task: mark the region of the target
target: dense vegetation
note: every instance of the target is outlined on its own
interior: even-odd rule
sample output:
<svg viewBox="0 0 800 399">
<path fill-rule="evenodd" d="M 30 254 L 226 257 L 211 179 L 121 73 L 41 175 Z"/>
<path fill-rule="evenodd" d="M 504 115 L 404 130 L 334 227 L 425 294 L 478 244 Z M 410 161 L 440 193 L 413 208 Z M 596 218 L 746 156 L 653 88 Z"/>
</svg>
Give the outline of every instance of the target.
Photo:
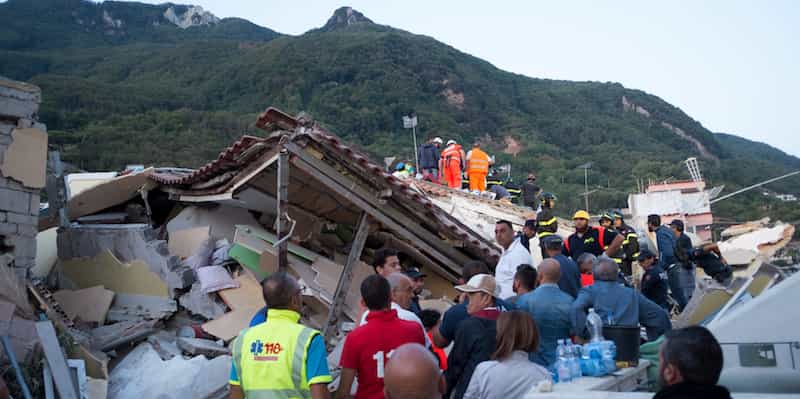
<svg viewBox="0 0 800 399">
<path fill-rule="evenodd" d="M 544 188 L 559 194 L 562 215 L 582 205 L 583 171 L 575 167 L 591 160 L 594 164 L 589 175 L 591 209 L 626 206 L 627 193 L 636 190 L 638 181 L 689 178 L 682 159 L 700 155 L 695 145 L 661 124 L 665 122 L 700 142 L 712 156 L 700 158 L 703 173 L 712 185 L 726 184 L 726 192 L 800 167 L 800 161 L 768 146 L 727 135 L 715 135 L 681 111 L 655 96 L 614 83 L 557 81 L 531 78 L 502 71 L 490 64 L 427 37 L 372 23 L 363 17 L 354 24 L 342 24 L 342 9 L 322 28 L 292 38 L 238 19 L 226 19 L 215 25 L 181 29 L 160 20 L 165 7 L 123 2 L 90 3 L 82 0 L 12 0 L 0 5 L 0 75 L 39 84 L 45 93 L 40 115 L 51 131 L 51 143 L 62 148 L 65 159 L 87 170 L 117 169 L 129 163 L 198 167 L 241 134 L 262 134 L 252 126 L 256 114 L 271 105 L 292 113 L 305 110 L 334 132 L 378 158 L 391 155 L 413 160 L 412 136 L 402 128 L 401 117 L 413 111 L 419 116 L 419 141 L 433 135 L 466 143 L 482 138 L 501 164 L 511 163 L 517 182 L 531 170 L 538 174 Z M 764 212 L 786 219 L 800 216 L 789 206 L 753 194 L 722 202 L 715 212 L 730 219 L 761 217 Z M 799 193 L 797 177 L 769 187 L 783 193 Z M 520 142 L 523 150 L 514 156 L 504 153 L 506 137 Z M 122 21 L 121 27 L 103 27 L 103 13 Z M 625 110 L 622 98 L 645 109 L 649 115 Z"/>
</svg>

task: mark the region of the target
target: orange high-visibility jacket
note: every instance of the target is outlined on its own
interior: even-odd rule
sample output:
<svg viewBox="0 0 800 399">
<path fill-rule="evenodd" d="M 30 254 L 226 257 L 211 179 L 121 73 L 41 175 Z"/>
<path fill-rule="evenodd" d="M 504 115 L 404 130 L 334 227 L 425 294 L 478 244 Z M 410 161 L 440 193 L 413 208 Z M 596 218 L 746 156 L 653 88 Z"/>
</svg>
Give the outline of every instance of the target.
<svg viewBox="0 0 800 399">
<path fill-rule="evenodd" d="M 467 157 L 468 165 L 467 174 L 488 174 L 489 168 L 489 158 L 488 154 L 477 148 L 473 148 L 470 152 L 469 156 Z"/>
<path fill-rule="evenodd" d="M 455 168 L 460 170 L 461 166 L 461 146 L 457 144 L 449 146 L 441 153 L 441 157 L 443 161 L 443 168 Z"/>
</svg>

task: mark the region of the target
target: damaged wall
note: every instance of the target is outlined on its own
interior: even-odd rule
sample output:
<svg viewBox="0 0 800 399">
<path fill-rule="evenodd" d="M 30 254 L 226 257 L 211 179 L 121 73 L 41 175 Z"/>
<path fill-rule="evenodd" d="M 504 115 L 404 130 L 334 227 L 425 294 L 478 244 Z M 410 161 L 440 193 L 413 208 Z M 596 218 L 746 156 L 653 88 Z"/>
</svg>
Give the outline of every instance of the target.
<svg viewBox="0 0 800 399">
<path fill-rule="evenodd" d="M 47 140 L 46 127 L 36 121 L 39 104 L 41 100 L 41 90 L 33 85 L 0 78 L 0 255 L 8 253 L 13 255 L 12 265 L 19 276 L 27 277 L 29 268 L 35 265 L 36 250 L 37 218 L 39 211 L 39 191 L 44 186 L 47 151 Z"/>
<path fill-rule="evenodd" d="M 194 281 L 194 275 L 192 270 L 182 262 L 180 258 L 169 253 L 166 241 L 158 240 L 155 232 L 150 226 L 143 224 L 99 225 L 78 225 L 74 224 L 69 227 L 60 229 L 58 235 L 58 254 L 60 260 L 65 261 L 76 258 L 93 258 L 105 251 L 110 251 L 120 262 L 127 263 L 137 261 L 143 262 L 166 283 L 171 294 L 175 289 L 183 289 L 189 287 Z"/>
</svg>

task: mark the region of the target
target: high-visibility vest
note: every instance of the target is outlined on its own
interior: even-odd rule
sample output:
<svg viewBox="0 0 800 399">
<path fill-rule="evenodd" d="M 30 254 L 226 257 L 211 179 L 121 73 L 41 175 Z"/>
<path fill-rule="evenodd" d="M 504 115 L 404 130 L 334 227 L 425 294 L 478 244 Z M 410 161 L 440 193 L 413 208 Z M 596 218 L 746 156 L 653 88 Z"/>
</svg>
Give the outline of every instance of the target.
<svg viewBox="0 0 800 399">
<path fill-rule="evenodd" d="M 468 158 L 468 168 L 467 173 L 488 174 L 489 168 L 489 156 L 484 152 L 477 148 L 472 149 Z"/>
<path fill-rule="evenodd" d="M 441 157 L 444 162 L 444 168 L 456 167 L 460 169 L 461 163 L 461 147 L 456 144 L 449 146 L 441 153 Z M 452 161 L 456 161 L 455 165 Z"/>
<path fill-rule="evenodd" d="M 267 321 L 243 331 L 236 339 L 233 346 L 233 360 L 235 369 L 246 398 L 267 399 L 290 399 L 311 397 L 310 387 L 307 381 L 306 358 L 311 341 L 319 332 L 298 323 L 300 316 L 297 312 L 281 309 L 269 309 Z"/>
</svg>

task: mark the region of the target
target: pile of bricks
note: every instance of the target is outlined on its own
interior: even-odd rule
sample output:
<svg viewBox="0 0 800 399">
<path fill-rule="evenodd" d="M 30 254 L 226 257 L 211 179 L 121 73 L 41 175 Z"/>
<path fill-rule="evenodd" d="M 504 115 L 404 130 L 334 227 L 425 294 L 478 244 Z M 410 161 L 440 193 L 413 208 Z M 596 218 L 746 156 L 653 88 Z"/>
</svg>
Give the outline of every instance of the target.
<svg viewBox="0 0 800 399">
<path fill-rule="evenodd" d="M 7 254 L 14 256 L 10 263 L 15 267 L 18 275 L 26 277 L 29 269 L 35 265 L 37 228 L 41 187 L 27 187 L 17 180 L 0 174 L 0 256 Z M 17 129 L 36 128 L 46 132 L 46 127 L 36 121 L 39 105 L 41 101 L 41 90 L 33 85 L 5 79 L 0 76 L 0 165 L 8 155 L 7 151 L 13 140 L 12 133 Z"/>
</svg>

